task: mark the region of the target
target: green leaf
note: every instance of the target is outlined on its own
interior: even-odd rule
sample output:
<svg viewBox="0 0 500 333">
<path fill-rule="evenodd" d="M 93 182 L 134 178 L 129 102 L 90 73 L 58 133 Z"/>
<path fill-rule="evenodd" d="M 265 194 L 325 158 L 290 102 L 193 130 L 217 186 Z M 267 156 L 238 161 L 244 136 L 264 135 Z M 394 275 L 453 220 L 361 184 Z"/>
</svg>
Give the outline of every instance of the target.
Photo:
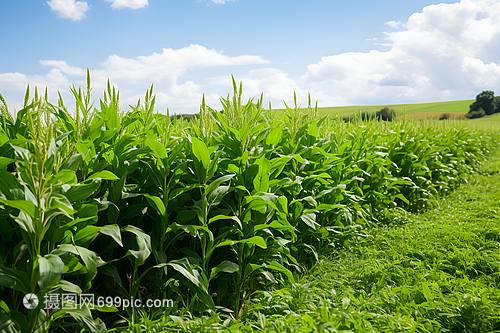
<svg viewBox="0 0 500 333">
<path fill-rule="evenodd" d="M 48 179 L 47 184 L 58 184 L 58 180 L 59 181 L 63 184 L 71 185 L 75 185 L 79 182 L 74 171 L 70 170 L 61 170 L 59 173 L 52 177 Z"/>
<path fill-rule="evenodd" d="M 315 139 L 318 137 L 318 129 L 316 121 L 313 121 L 309 123 L 307 131 L 307 135 L 310 136 Z"/>
<path fill-rule="evenodd" d="M 112 237 L 116 242 L 118 244 L 122 247 L 123 247 L 123 243 L 122 242 L 120 229 L 118 225 L 114 224 L 112 225 L 107 225 L 102 227 L 100 231 L 103 234 Z"/>
<path fill-rule="evenodd" d="M 23 331 L 20 324 L 15 321 L 8 316 L 7 314 L 3 313 L 0 312 L 0 332 L 3 333 L 16 333 L 21 332 Z"/>
<path fill-rule="evenodd" d="M 111 304 L 105 303 L 104 306 L 100 306 L 96 304 L 94 304 L 94 309 L 99 311 L 102 312 L 108 313 L 119 312 L 119 311 L 115 306 Z"/>
<path fill-rule="evenodd" d="M 257 191 L 262 192 L 267 192 L 269 188 L 269 181 L 270 165 L 269 160 L 268 160 L 263 156 L 258 160 L 256 162 L 259 166 L 259 170 L 256 177 L 253 181 L 254 186 Z"/>
<path fill-rule="evenodd" d="M 136 227 L 131 225 L 127 225 L 120 230 L 123 232 L 130 232 L 136 235 L 137 243 L 139 250 L 128 250 L 127 253 L 129 253 L 137 259 L 137 265 L 139 266 L 144 264 L 144 263 L 151 253 L 151 237 L 145 233 L 140 229 Z"/>
<path fill-rule="evenodd" d="M 281 139 L 282 133 L 282 128 L 280 127 L 276 127 L 278 128 L 274 128 L 268 135 L 266 139 L 266 144 L 273 147 L 277 146 Z"/>
<path fill-rule="evenodd" d="M 36 206 L 32 202 L 24 200 L 8 200 L 0 199 L 0 203 L 17 209 L 23 212 L 28 214 L 31 218 L 35 218 L 35 214 Z"/>
<path fill-rule="evenodd" d="M 221 242 L 217 244 L 214 248 L 216 248 L 229 245 L 233 245 L 239 243 L 243 243 L 252 245 L 256 245 L 266 250 L 267 246 L 267 245 L 265 241 L 262 237 L 258 236 L 255 236 L 250 238 L 241 240 L 226 240 Z"/>
<path fill-rule="evenodd" d="M 266 267 L 266 268 L 281 272 L 282 273 L 284 273 L 289 279 L 292 283 L 295 283 L 293 275 L 290 270 L 289 270 L 279 263 L 275 261 L 271 261 L 265 265 Z"/>
<path fill-rule="evenodd" d="M 315 213 L 308 213 L 304 214 L 300 217 L 303 222 L 307 225 L 314 230 L 318 229 L 320 226 L 321 225 L 316 222 L 316 217 Z"/>
<path fill-rule="evenodd" d="M 234 220 L 238 225 L 241 231 L 243 228 L 242 224 L 238 217 L 234 216 L 218 215 L 214 217 L 213 217 L 209 220 L 208 224 L 210 224 L 216 221 L 221 220 Z"/>
<path fill-rule="evenodd" d="M 262 248 L 262 249 L 266 249 L 267 247 L 266 241 L 261 237 L 259 236 L 255 236 L 247 239 L 244 239 L 238 242 L 249 244 L 258 246 Z"/>
<path fill-rule="evenodd" d="M 101 183 L 100 179 L 96 179 L 91 182 L 92 183 L 86 184 L 80 184 L 73 187 L 65 194 L 70 202 L 78 202 L 86 199 L 94 193 L 99 187 Z"/>
<path fill-rule="evenodd" d="M 45 290 L 51 287 L 59 282 L 64 268 L 64 264 L 60 257 L 56 255 L 52 254 L 47 255 L 39 258 L 38 261 L 38 269 L 39 273 L 38 280 L 38 284 L 41 290 Z"/>
<path fill-rule="evenodd" d="M 50 317 L 49 323 L 50 323 L 58 319 L 71 316 L 88 332 L 97 333 L 101 333 L 104 325 L 96 323 L 93 319 L 90 310 L 86 307 L 75 309 L 64 308 L 66 309 L 61 309 L 53 313 Z"/>
<path fill-rule="evenodd" d="M 211 270 L 210 279 L 208 280 L 211 280 L 217 276 L 217 274 L 221 272 L 230 273 L 238 272 L 239 270 L 239 266 L 233 262 L 226 260 L 225 260 Z"/>
<path fill-rule="evenodd" d="M 50 197 L 50 203 L 49 210 L 59 210 L 65 215 L 70 218 L 72 218 L 72 215 L 77 212 L 73 209 L 72 205 L 69 201 L 66 196 L 59 194 L 52 194 Z"/>
<path fill-rule="evenodd" d="M 198 160 L 199 161 L 200 161 L 204 169 L 207 170 L 209 165 L 210 160 L 210 156 L 209 151 L 205 144 L 200 140 L 193 136 L 192 141 L 192 149 L 193 153 Z"/>
<path fill-rule="evenodd" d="M 84 160 L 84 155 L 82 154 L 74 154 L 66 159 L 61 166 L 61 170 L 67 169 L 65 170 L 75 171 L 80 167 Z"/>
<path fill-rule="evenodd" d="M 109 171 L 105 170 L 98 172 L 93 174 L 86 179 L 86 181 L 88 181 L 100 178 L 100 179 L 107 180 L 119 180 L 120 178 L 118 177 L 113 173 Z"/>
<path fill-rule="evenodd" d="M 87 271 L 83 285 L 87 287 L 87 283 L 95 278 L 97 271 L 97 262 L 98 264 L 96 253 L 85 248 L 80 246 L 76 246 L 67 244 L 60 245 L 54 250 L 50 253 L 58 256 L 67 253 L 72 253 L 79 256 L 83 261 L 87 270 Z"/>
<path fill-rule="evenodd" d="M 146 145 L 152 149 L 156 157 L 160 159 L 163 159 L 167 157 L 167 152 L 165 146 L 159 142 L 154 140 L 147 140 L 146 143 Z"/>
<path fill-rule="evenodd" d="M 152 207 L 157 211 L 160 216 L 166 216 L 166 209 L 163 202 L 159 197 L 150 195 L 148 194 L 144 194 L 144 198 L 145 196 L 147 200 L 151 207 Z"/>
<path fill-rule="evenodd" d="M 0 264 L 0 285 L 19 291 L 25 294 L 30 292 L 30 283 L 26 272 L 6 267 Z"/>
<path fill-rule="evenodd" d="M 215 311 L 215 305 L 211 296 L 209 295 L 207 287 L 203 282 L 203 280 L 198 271 L 192 268 L 187 258 L 181 258 L 183 259 L 175 260 L 171 261 L 167 264 L 184 276 L 195 288 L 198 296 L 209 308 Z M 184 280 L 180 282 L 185 282 Z"/>
<path fill-rule="evenodd" d="M 16 160 L 4 157 L 0 157 L 0 170 L 7 170 L 8 165 L 9 165 L 15 161 Z"/>
<path fill-rule="evenodd" d="M 230 187 L 228 186 L 220 186 L 214 190 L 208 197 L 208 202 L 211 207 L 216 206 L 220 203 L 226 194 L 230 191 Z"/>
<path fill-rule="evenodd" d="M 400 194 L 402 193 L 398 194 L 394 197 L 397 198 L 399 198 L 400 199 L 407 204 L 409 204 L 409 202 L 407 198 L 402 194 Z"/>
<path fill-rule="evenodd" d="M 211 184 L 207 186 L 205 192 L 207 196 L 210 196 L 212 192 L 218 188 L 222 183 L 228 181 L 234 177 L 236 175 L 234 174 L 229 174 L 220 177 L 212 182 Z"/>
<path fill-rule="evenodd" d="M 101 227 L 97 227 L 92 225 L 88 225 L 77 232 L 74 237 L 75 244 L 83 246 L 87 246 L 90 241 L 98 234 L 101 229 Z"/>
<path fill-rule="evenodd" d="M 4 171 L 0 171 L 0 193 L 4 194 L 8 200 L 19 199 L 24 198 L 24 195 L 21 196 L 22 192 L 18 190 L 22 190 L 22 187 L 18 180 L 10 172 Z"/>
<path fill-rule="evenodd" d="M 82 292 L 81 288 L 77 285 L 65 280 L 60 280 L 59 283 L 56 284 L 55 287 L 59 287 L 64 291 L 71 293 L 77 294 L 81 294 Z"/>
</svg>

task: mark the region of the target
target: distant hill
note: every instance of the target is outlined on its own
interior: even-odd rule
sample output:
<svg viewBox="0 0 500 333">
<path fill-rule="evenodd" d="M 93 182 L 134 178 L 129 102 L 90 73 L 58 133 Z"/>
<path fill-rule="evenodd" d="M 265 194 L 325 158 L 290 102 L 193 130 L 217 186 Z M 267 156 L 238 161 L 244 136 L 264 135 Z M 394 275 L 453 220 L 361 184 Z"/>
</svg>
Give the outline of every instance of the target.
<svg viewBox="0 0 500 333">
<path fill-rule="evenodd" d="M 342 116 L 348 116 L 355 113 L 358 114 L 362 112 L 375 112 L 385 107 L 393 108 L 399 115 L 405 114 L 414 118 L 439 118 L 442 114 L 446 113 L 450 114 L 450 118 L 464 118 L 465 114 L 469 111 L 469 105 L 475 100 L 463 100 L 459 101 L 451 101 L 443 102 L 425 103 L 403 104 L 363 106 L 351 106 L 329 107 L 320 107 L 318 110 L 320 115 L 330 114 L 331 116 L 335 116 L 339 114 Z"/>
</svg>

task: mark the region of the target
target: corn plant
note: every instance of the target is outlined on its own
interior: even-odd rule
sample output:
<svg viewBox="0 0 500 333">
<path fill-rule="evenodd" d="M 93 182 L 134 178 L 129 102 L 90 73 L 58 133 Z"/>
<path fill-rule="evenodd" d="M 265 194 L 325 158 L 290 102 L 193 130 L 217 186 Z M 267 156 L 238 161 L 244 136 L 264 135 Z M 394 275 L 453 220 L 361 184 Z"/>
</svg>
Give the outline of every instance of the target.
<svg viewBox="0 0 500 333">
<path fill-rule="evenodd" d="M 49 104 L 46 90 L 41 96 L 36 87 L 32 98 L 28 85 L 23 106 L 15 115 L 10 113 L 4 98 L 0 95 L 0 293 L 0 320 L 12 331 L 38 332 L 75 327 L 95 332 L 104 331 L 122 314 L 130 327 L 138 327 L 141 318 L 155 315 L 144 310 L 128 309 L 121 312 L 114 308 L 44 310 L 41 303 L 36 309 L 25 310 L 22 305 L 23 294 L 34 293 L 41 299 L 50 293 L 92 293 L 98 296 L 132 298 L 174 298 L 177 306 L 164 312 L 175 316 L 180 311 L 198 314 L 224 309 L 239 318 L 245 311 L 246 304 L 255 291 L 267 285 L 296 280 L 294 275 L 337 248 L 353 248 L 365 230 L 385 216 L 383 212 L 396 207 L 417 212 L 433 205 L 436 196 L 450 192 L 466 178 L 499 142 L 497 137 L 480 129 L 469 129 L 459 122 L 442 123 L 403 121 L 385 122 L 374 120 L 347 123 L 338 118 L 320 117 L 309 96 L 307 109 L 301 109 L 294 94 L 293 108 L 287 106 L 283 114 L 263 107 L 263 95 L 255 102 L 242 100 L 243 85 L 232 78 L 233 94 L 221 99 L 223 111 L 210 108 L 203 97 L 198 117 L 189 121 L 156 112 L 153 84 L 141 99 L 126 112 L 120 104 L 120 92 L 108 82 L 103 98 L 97 102 L 92 101 L 90 73 L 87 69 L 86 88 L 71 87 L 76 109 L 69 110 L 59 94 L 57 104 Z"/>
</svg>

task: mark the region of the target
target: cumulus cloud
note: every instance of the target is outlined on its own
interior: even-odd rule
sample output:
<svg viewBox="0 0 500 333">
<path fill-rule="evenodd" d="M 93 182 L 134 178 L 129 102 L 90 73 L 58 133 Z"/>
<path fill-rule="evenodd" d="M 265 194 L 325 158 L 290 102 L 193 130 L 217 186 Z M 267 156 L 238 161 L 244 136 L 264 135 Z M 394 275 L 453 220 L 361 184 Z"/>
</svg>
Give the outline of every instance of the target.
<svg viewBox="0 0 500 333">
<path fill-rule="evenodd" d="M 500 39 L 500 1 L 464 0 L 458 3 L 433 5 L 425 7 L 422 12 L 412 14 L 405 23 L 391 21 L 386 25 L 400 30 L 386 34 L 386 38 L 390 43 L 390 50 L 383 52 L 378 51 L 347 53 L 323 57 L 319 62 L 308 66 L 307 71 L 302 78 L 309 88 L 319 91 L 328 91 L 342 97 L 343 104 L 374 103 L 391 103 L 471 98 L 482 90 L 500 88 L 498 43 Z M 488 58 L 487 64 L 483 60 L 483 56 Z"/>
<path fill-rule="evenodd" d="M 26 75 L 18 72 L 12 73 L 0 73 L 0 90 L 2 94 L 9 103 L 9 107 L 12 111 L 22 109 L 22 102 L 24 98 L 24 93 L 28 85 L 30 86 L 30 91 L 33 93 L 35 86 L 41 94 L 47 89 L 49 96 L 58 96 L 58 91 L 62 92 L 67 91 L 70 83 L 64 74 L 58 68 L 53 68 L 45 76 L 35 75 Z"/>
<path fill-rule="evenodd" d="M 190 46 L 175 50 L 170 48 L 164 48 L 161 53 L 154 53 L 148 56 L 139 56 L 135 58 L 124 58 L 117 55 L 111 55 L 103 64 L 103 72 L 116 80 L 120 80 L 132 82 L 142 81 L 145 82 L 154 82 L 166 80 L 175 80 L 182 75 L 189 69 L 222 66 L 235 66 L 253 64 L 266 64 L 271 63 L 267 60 L 263 59 L 259 56 L 246 55 L 231 57 L 222 54 L 213 49 L 209 49 L 200 45 L 190 45 Z"/>
<path fill-rule="evenodd" d="M 78 75 L 80 76 L 85 75 L 85 71 L 83 69 L 76 67 L 69 66 L 66 61 L 48 60 L 40 60 L 40 63 L 45 66 L 48 66 L 57 68 L 64 73 L 70 75 Z"/>
<path fill-rule="evenodd" d="M 188 72 L 196 71 L 198 69 L 216 67 L 226 68 L 226 80 L 230 84 L 230 74 L 236 67 L 246 65 L 263 65 L 271 63 L 259 56 L 247 55 L 230 57 L 215 50 L 198 45 L 192 45 L 179 49 L 165 48 L 159 53 L 133 58 L 126 58 L 115 54 L 108 57 L 99 68 L 90 69 L 94 91 L 101 93 L 105 89 L 108 78 L 121 91 L 122 101 L 127 108 L 127 104 L 135 104 L 153 82 L 157 93 L 157 107 L 163 111 L 168 107 L 175 113 L 194 113 L 198 111 L 202 95 L 205 91 L 208 102 L 218 104 L 218 95 L 208 87 L 204 86 L 202 78 L 198 78 L 198 82 L 182 77 Z M 24 91 L 27 84 L 43 87 L 48 86 L 55 95 L 58 89 L 65 93 L 70 83 L 85 85 L 86 69 L 69 65 L 66 61 L 58 60 L 40 60 L 41 65 L 52 68 L 47 76 L 31 76 L 19 73 L 8 73 L 0 74 L 0 91 Z M 70 81 L 67 76 L 72 76 Z"/>
<path fill-rule="evenodd" d="M 77 21 L 82 19 L 87 16 L 85 13 L 91 8 L 86 2 L 71 0 L 53 0 L 51 1 L 47 1 L 47 3 L 50 7 L 52 11 L 57 11 L 57 17 L 64 18 L 72 19 L 73 21 Z"/>
<path fill-rule="evenodd" d="M 27 75 L 16 72 L 14 73 L 4 73 L 0 74 L 0 91 L 24 91 L 28 84 L 32 85 L 44 90 L 47 86 L 51 92 L 55 92 L 59 89 L 65 89 L 68 85 L 68 79 L 63 75 L 59 69 L 53 68 L 46 76 L 32 75 Z"/>
<path fill-rule="evenodd" d="M 387 25 L 392 28 L 397 29 L 401 29 L 405 27 L 405 26 L 402 22 L 398 21 L 389 21 L 385 23 Z"/>
<path fill-rule="evenodd" d="M 230 74 L 234 73 L 237 80 L 243 80 L 245 96 L 257 98 L 264 92 L 265 103 L 270 100 L 274 107 L 282 107 L 282 100 L 292 105 L 294 90 L 301 104 L 307 103 L 307 92 L 310 91 L 313 99 L 318 99 L 321 106 L 404 103 L 473 98 L 481 90 L 500 91 L 500 1 L 486 0 L 463 0 L 458 3 L 426 6 L 421 12 L 411 15 L 406 22 L 386 23 L 389 27 L 396 28 L 377 41 L 385 40 L 389 46 L 388 51 L 352 52 L 326 56 L 307 66 L 302 76 L 293 77 L 283 68 L 272 68 L 268 60 L 256 55 L 228 56 L 200 45 L 191 45 L 179 49 L 163 48 L 161 52 L 129 58 L 114 54 L 105 59 L 98 68 L 91 68 L 92 81 L 96 92 L 103 92 L 108 78 L 121 90 L 122 102 L 134 105 L 153 82 L 157 93 L 157 108 L 163 112 L 168 105 L 173 113 L 193 113 L 198 111 L 203 92 L 208 104 L 217 108 L 219 95 L 225 96 L 227 92 L 232 91 Z M 45 76 L 31 76 L 19 73 L 0 73 L 0 91 L 24 91 L 27 83 L 36 84 L 66 91 L 69 81 L 85 85 L 85 70 L 71 65 L 62 60 L 41 60 L 40 64 L 53 69 Z"/>
<path fill-rule="evenodd" d="M 136 10 L 134 9 L 139 9 L 149 5 L 148 0 L 103 0 L 106 2 L 112 2 L 111 7 L 114 9 L 121 9 L 128 8 Z"/>
</svg>

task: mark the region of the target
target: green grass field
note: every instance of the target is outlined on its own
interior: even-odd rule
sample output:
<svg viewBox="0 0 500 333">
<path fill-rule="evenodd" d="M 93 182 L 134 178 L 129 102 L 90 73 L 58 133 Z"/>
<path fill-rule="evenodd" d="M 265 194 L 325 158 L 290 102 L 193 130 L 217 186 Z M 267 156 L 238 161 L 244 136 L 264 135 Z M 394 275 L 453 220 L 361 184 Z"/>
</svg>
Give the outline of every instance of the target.
<svg viewBox="0 0 500 333">
<path fill-rule="evenodd" d="M 402 114 L 419 113 L 423 112 L 428 113 L 465 113 L 469 111 L 469 106 L 474 100 L 463 100 L 461 101 L 451 101 L 445 102 L 425 103 L 407 104 L 385 105 L 363 106 L 352 106 L 334 107 L 318 108 L 321 115 L 328 113 L 332 114 L 349 115 L 355 112 L 375 112 L 386 106 L 394 109 L 398 113 Z"/>
<path fill-rule="evenodd" d="M 331 114 L 332 116 L 339 115 L 343 116 L 361 112 L 374 112 L 378 111 L 384 107 L 392 108 L 399 114 L 425 113 L 430 114 L 436 114 L 440 115 L 444 113 L 467 113 L 469 109 L 469 105 L 475 100 L 461 100 L 459 101 L 436 102 L 430 103 L 400 104 L 388 105 L 353 106 L 325 107 L 318 108 L 320 116 L 327 114 Z M 281 109 L 277 111 L 282 111 Z"/>
<path fill-rule="evenodd" d="M 500 115 L 499 113 L 488 116 L 486 116 L 479 118 L 473 119 L 474 121 L 479 122 L 493 122 L 497 123 L 500 122 Z"/>
</svg>

